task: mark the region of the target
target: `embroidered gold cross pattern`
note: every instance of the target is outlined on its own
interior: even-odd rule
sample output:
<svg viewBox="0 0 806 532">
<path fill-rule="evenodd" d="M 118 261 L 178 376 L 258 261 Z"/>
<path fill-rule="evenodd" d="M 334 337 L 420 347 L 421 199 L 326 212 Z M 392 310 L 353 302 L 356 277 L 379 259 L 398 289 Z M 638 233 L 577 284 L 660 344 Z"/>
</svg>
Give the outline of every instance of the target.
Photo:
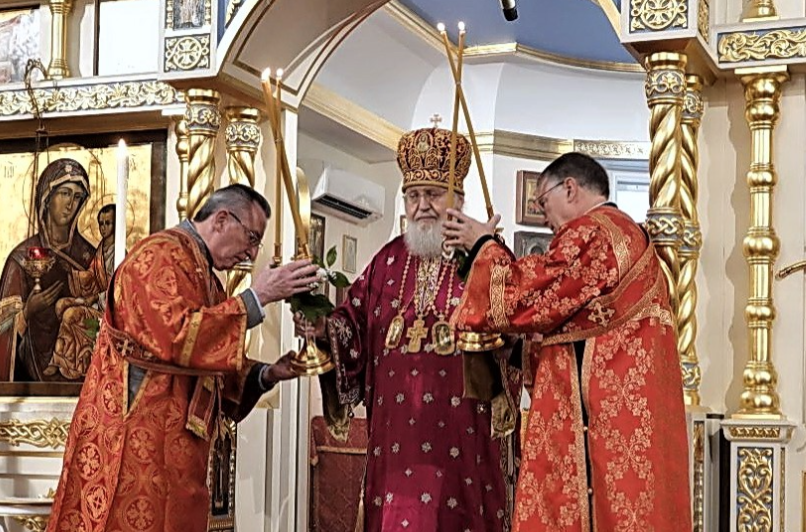
<svg viewBox="0 0 806 532">
<path fill-rule="evenodd" d="M 132 354 L 134 350 L 134 345 L 128 340 L 124 340 L 119 346 L 119 351 L 124 358 Z"/>
<path fill-rule="evenodd" d="M 597 301 L 593 304 L 591 308 L 591 312 L 588 319 L 601 326 L 607 324 L 611 316 L 615 313 L 614 309 L 605 308 L 601 303 Z"/>
<path fill-rule="evenodd" d="M 427 330 L 424 326 L 424 320 L 420 319 L 414 320 L 413 326 L 409 328 L 406 334 L 407 338 L 409 338 L 408 351 L 410 353 L 420 352 L 422 341 L 427 335 Z"/>
</svg>

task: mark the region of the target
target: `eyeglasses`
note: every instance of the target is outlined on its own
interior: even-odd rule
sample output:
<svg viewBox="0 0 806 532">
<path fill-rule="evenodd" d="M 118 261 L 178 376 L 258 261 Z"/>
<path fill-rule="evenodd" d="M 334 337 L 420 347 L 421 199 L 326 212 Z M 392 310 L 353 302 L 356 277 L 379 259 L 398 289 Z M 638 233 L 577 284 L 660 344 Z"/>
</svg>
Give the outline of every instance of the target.
<svg viewBox="0 0 806 532">
<path fill-rule="evenodd" d="M 237 215 L 230 211 L 226 211 L 245 231 L 247 235 L 250 247 L 256 247 L 261 250 L 263 246 L 261 242 L 262 238 L 258 233 L 246 227 Z"/>
<path fill-rule="evenodd" d="M 445 196 L 447 190 L 438 189 L 439 190 L 412 191 L 414 190 L 407 191 L 404 195 L 405 201 L 411 205 L 418 204 L 424 197 L 428 203 L 433 203 Z"/>
<path fill-rule="evenodd" d="M 545 210 L 545 206 L 548 194 L 555 189 L 563 185 L 565 181 L 561 181 L 552 186 L 537 197 L 536 202 L 543 213 Z"/>
</svg>

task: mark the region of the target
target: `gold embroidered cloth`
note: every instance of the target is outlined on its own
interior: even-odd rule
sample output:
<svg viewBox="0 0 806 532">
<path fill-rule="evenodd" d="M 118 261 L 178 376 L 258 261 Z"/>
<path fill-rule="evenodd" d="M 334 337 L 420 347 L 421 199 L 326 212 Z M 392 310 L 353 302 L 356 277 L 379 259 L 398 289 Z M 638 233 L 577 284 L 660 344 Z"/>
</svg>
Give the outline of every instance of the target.
<svg viewBox="0 0 806 532">
<path fill-rule="evenodd" d="M 235 420 L 242 418 L 258 399 L 244 392 L 245 377 L 252 364 L 243 354 L 246 312 L 240 297 L 226 299 L 223 289 L 211 271 L 200 246 L 185 230 L 173 229 L 150 236 L 135 247 L 118 270 L 114 283 L 114 318 L 108 309 L 71 425 L 61 477 L 47 531 L 196 532 L 206 531 L 210 497 L 206 483 L 211 431 L 219 414 L 218 403 Z M 166 371 L 147 371 L 132 404 L 128 404 L 129 356 L 166 366 Z M 172 367 L 182 371 L 219 372 L 227 376 L 221 379 L 169 373 Z M 120 342 L 112 327 L 132 337 L 135 345 Z"/>
<path fill-rule="evenodd" d="M 458 330 L 543 333 L 542 345 L 532 345 L 531 355 L 525 357 L 524 380 L 534 382 L 517 492 L 514 530 L 526 532 L 632 531 L 691 531 L 687 443 L 681 374 L 677 353 L 674 323 L 659 262 L 644 232 L 624 212 L 604 205 L 560 228 L 547 254 L 515 260 L 509 251 L 494 241 L 484 244 L 473 265 L 465 292 L 452 321 Z M 584 342 L 584 357 L 578 362 L 573 342 Z"/>
</svg>

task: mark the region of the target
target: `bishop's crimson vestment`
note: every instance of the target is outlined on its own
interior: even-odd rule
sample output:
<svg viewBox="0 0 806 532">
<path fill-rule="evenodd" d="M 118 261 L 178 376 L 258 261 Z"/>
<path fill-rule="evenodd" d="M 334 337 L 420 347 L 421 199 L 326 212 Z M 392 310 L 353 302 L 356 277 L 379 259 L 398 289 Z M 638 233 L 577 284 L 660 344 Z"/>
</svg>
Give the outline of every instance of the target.
<svg viewBox="0 0 806 532">
<path fill-rule="evenodd" d="M 402 236 L 383 247 L 351 287 L 345 303 L 328 318 L 328 341 L 337 366 L 327 377 L 336 377 L 332 390 L 339 392 L 329 400 L 327 381 L 323 382 L 326 414 L 332 424 L 338 407 L 364 402 L 367 408 L 369 439 L 363 500 L 365 517 L 363 523 L 366 532 L 442 532 L 454 531 L 491 532 L 508 530 L 517 462 L 516 426 L 520 385 L 518 371 L 508 370 L 502 354 L 499 395 L 491 402 L 463 397 L 463 361 L 448 322 L 464 288 L 456 275 L 454 263 L 439 259 L 423 260 L 409 253 Z M 501 438 L 492 438 L 493 428 L 500 432 Z"/>
<path fill-rule="evenodd" d="M 523 450 L 523 460 L 517 491 L 514 530 L 525 532 L 633 531 L 680 532 L 691 530 L 687 442 L 681 375 L 676 346 L 675 320 L 670 310 L 664 277 L 652 246 L 643 230 L 615 206 L 603 205 L 564 225 L 556 234 L 546 255 L 515 259 L 507 249 L 492 239 L 483 243 L 474 260 L 463 298 L 453 317 L 458 330 L 542 333 L 545 337 L 529 358 L 531 371 L 525 370 L 524 380 L 534 382 Z"/>
<path fill-rule="evenodd" d="M 205 247 L 193 230 L 182 226 L 149 236 L 136 246 L 118 269 L 97 343 L 70 429 L 60 481 L 47 531 L 52 532 L 161 532 L 166 531 L 205 532 L 210 504 L 207 481 L 208 454 L 221 409 L 238 421 L 255 405 L 260 393 L 245 386 L 246 377 L 254 363 L 245 358 L 243 350 L 248 315 L 241 297 L 226 298 L 222 287 L 212 271 Z M 130 372 L 146 369 L 136 394 L 130 396 Z"/>
</svg>

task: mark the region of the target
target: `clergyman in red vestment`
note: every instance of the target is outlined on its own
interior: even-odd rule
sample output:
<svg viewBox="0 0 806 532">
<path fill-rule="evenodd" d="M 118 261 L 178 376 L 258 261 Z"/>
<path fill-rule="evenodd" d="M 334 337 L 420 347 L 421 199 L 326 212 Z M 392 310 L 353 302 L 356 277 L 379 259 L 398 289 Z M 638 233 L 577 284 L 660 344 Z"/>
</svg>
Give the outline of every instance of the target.
<svg viewBox="0 0 806 532">
<path fill-rule="evenodd" d="M 107 295 L 107 306 L 95 348 L 69 432 L 62 471 L 47 532 L 206 532 L 210 498 L 206 481 L 211 440 L 216 437 L 222 411 L 237 421 L 243 418 L 275 382 L 295 376 L 289 366 L 289 354 L 271 366 L 247 359 L 244 353 L 245 331 L 263 321 L 263 305 L 309 289 L 317 268 L 301 260 L 276 269 L 266 268 L 256 275 L 252 287 L 229 299 L 212 269 L 225 270 L 256 256 L 270 211 L 266 199 L 247 187 L 235 185 L 214 192 L 192 220 L 145 238 L 132 249 L 113 276 Z"/>
<path fill-rule="evenodd" d="M 463 284 L 456 274 L 456 262 L 443 259 L 441 227 L 447 209 L 450 131 L 430 127 L 405 134 L 400 141 L 398 152 L 408 224 L 407 232 L 382 248 L 350 288 L 344 303 L 328 318 L 325 336 L 323 322 L 315 329 L 333 356 L 337 368 L 322 379 L 326 418 L 333 433 L 345 435 L 349 408 L 363 401 L 366 406 L 369 434 L 362 516 L 357 527 L 368 532 L 508 532 L 517 467 L 518 405 L 521 385 L 518 371 L 509 369 L 506 358 L 511 349 L 499 349 L 500 364 L 494 367 L 497 388 L 485 401 L 464 394 L 462 353 L 458 350 L 449 321 L 462 294 Z M 460 135 L 457 150 L 457 206 L 463 201 L 462 180 L 468 172 L 471 154 L 469 142 Z M 305 333 L 303 319 L 296 317 L 298 323 Z"/>
<path fill-rule="evenodd" d="M 670 309 L 668 291 L 660 263 L 644 230 L 610 202 L 607 172 L 592 157 L 569 152 L 545 168 L 539 186 L 538 203 L 555 235 L 547 254 L 518 259 L 492 235 L 499 216 L 484 224 L 451 210 L 457 220 L 444 224 L 447 243 L 470 248 L 468 284 L 452 320 L 458 330 L 541 333 L 543 338 L 526 359 L 523 379 L 533 387 L 516 500 L 514 531 L 526 532 L 632 531 L 681 532 L 692 530 L 688 475 L 688 452 L 681 374 L 676 345 L 675 319 Z"/>
</svg>

